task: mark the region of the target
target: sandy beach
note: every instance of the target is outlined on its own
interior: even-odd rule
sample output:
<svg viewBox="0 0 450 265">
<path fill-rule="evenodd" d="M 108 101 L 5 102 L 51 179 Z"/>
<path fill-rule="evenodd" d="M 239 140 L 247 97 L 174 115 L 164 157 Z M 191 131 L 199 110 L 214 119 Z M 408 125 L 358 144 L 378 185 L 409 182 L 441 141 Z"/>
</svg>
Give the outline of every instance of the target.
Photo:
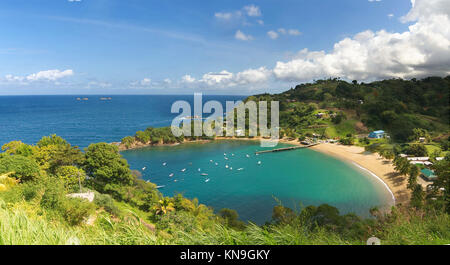
<svg viewBox="0 0 450 265">
<path fill-rule="evenodd" d="M 394 169 L 392 162 L 384 159 L 377 154 L 373 153 L 366 153 L 362 147 L 354 146 L 346 146 L 338 144 L 323 143 L 316 146 L 311 147 L 311 149 L 324 153 L 349 162 L 353 162 L 376 175 L 387 185 L 395 197 L 395 204 L 405 204 L 409 202 L 410 192 L 407 188 L 407 178 L 398 174 Z"/>
<path fill-rule="evenodd" d="M 410 192 L 407 188 L 407 178 L 398 174 L 394 169 L 392 162 L 384 159 L 375 153 L 366 153 L 363 147 L 353 146 L 345 146 L 340 144 L 322 143 L 312 147 L 310 149 L 330 155 L 347 162 L 353 163 L 375 175 L 391 192 L 395 199 L 395 204 L 404 204 L 409 202 L 410 196 Z M 123 144 L 118 143 L 120 151 L 132 149 L 136 149 L 150 146 L 173 145 L 178 145 L 176 144 L 159 144 L 155 145 L 138 143 L 130 148 L 126 148 Z M 257 141 L 261 140 L 261 137 L 248 138 L 244 137 L 216 137 L 215 140 L 228 140 Z M 297 139 L 290 141 L 286 139 L 280 139 L 279 142 L 298 146 L 301 145 Z M 198 140 L 196 141 L 184 141 L 187 142 L 192 142 L 203 143 L 211 142 L 211 140 Z"/>
</svg>

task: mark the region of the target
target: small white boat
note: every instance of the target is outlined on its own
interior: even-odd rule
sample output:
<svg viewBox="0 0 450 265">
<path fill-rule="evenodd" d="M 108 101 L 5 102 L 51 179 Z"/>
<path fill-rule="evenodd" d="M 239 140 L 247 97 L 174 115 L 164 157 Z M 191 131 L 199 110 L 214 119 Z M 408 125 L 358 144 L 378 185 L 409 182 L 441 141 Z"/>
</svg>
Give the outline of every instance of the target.
<svg viewBox="0 0 450 265">
<path fill-rule="evenodd" d="M 225 156 L 228 154 L 224 153 L 224 157 Z"/>
<path fill-rule="evenodd" d="M 226 158 L 225 156 L 225 160 L 228 160 L 227 156 Z"/>
<path fill-rule="evenodd" d="M 209 182 L 211 180 L 209 178 L 205 180 L 205 182 Z"/>
<path fill-rule="evenodd" d="M 218 164 L 216 161 L 215 165 L 217 166 Z"/>
<path fill-rule="evenodd" d="M 208 176 L 208 174 L 207 173 L 203 173 L 200 175 L 204 176 Z"/>
<path fill-rule="evenodd" d="M 165 162 L 161 165 L 166 166 L 168 164 Z"/>
<path fill-rule="evenodd" d="M 211 164 L 213 161 L 214 160 L 210 160 Z"/>
<path fill-rule="evenodd" d="M 181 170 L 181 172 L 185 172 L 186 170 L 186 168 L 185 168 Z"/>
<path fill-rule="evenodd" d="M 146 169 L 146 167 L 143 167 L 142 170 L 145 171 Z"/>
<path fill-rule="evenodd" d="M 234 168 L 230 167 L 230 171 L 231 170 Z"/>
<path fill-rule="evenodd" d="M 260 161 L 258 161 L 258 165 L 261 165 L 262 162 Z"/>
<path fill-rule="evenodd" d="M 174 175 L 174 173 L 172 173 L 168 176 L 171 177 L 175 176 Z"/>
<path fill-rule="evenodd" d="M 229 168 L 229 166 L 227 165 L 224 167 Z"/>
<path fill-rule="evenodd" d="M 177 180 L 174 180 L 174 182 L 177 182 Z"/>
<path fill-rule="evenodd" d="M 233 156 L 234 156 L 233 152 L 232 155 Z"/>
<path fill-rule="evenodd" d="M 159 189 L 160 188 L 164 188 L 165 186 L 166 185 L 163 185 L 155 187 Z"/>
<path fill-rule="evenodd" d="M 246 157 L 249 158 L 250 157 L 247 153 Z"/>
<path fill-rule="evenodd" d="M 236 169 L 239 171 L 243 170 L 245 168 L 238 168 L 240 169 Z"/>
</svg>

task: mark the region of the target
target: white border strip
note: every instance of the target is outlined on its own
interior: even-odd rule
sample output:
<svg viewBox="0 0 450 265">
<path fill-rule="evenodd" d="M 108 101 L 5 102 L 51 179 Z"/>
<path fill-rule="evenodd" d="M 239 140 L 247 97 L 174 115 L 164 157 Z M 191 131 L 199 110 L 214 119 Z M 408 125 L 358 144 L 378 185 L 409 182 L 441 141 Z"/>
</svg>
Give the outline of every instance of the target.
<svg viewBox="0 0 450 265">
<path fill-rule="evenodd" d="M 352 161 L 353 164 L 359 168 L 367 172 L 371 175 L 377 179 L 384 185 L 391 195 L 395 206 L 396 203 L 396 200 L 394 195 L 393 193 L 387 184 L 379 177 L 375 174 L 369 170 L 361 166 L 355 162 Z"/>
</svg>

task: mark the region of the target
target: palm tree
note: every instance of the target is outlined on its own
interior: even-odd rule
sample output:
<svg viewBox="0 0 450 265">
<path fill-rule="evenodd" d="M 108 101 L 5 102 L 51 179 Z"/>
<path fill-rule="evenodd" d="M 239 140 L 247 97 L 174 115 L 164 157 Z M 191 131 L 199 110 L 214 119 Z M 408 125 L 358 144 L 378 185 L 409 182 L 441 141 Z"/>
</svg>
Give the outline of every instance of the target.
<svg viewBox="0 0 450 265">
<path fill-rule="evenodd" d="M 163 215 L 167 213 L 175 210 L 174 205 L 169 198 L 163 198 L 163 199 L 158 201 L 158 204 L 153 207 L 154 210 L 156 215 Z"/>
<path fill-rule="evenodd" d="M 418 167 L 414 165 L 411 165 L 409 169 L 409 173 L 408 183 L 407 187 L 412 190 L 416 185 L 417 183 L 417 178 L 420 172 Z"/>
</svg>

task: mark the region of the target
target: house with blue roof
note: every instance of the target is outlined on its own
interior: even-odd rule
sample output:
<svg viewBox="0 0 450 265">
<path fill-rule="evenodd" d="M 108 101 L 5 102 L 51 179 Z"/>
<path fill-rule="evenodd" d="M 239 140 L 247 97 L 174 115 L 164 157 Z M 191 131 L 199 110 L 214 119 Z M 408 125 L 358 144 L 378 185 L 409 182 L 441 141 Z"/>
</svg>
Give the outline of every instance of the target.
<svg viewBox="0 0 450 265">
<path fill-rule="evenodd" d="M 378 139 L 384 138 L 386 135 L 386 133 L 382 130 L 377 130 L 379 131 L 374 131 L 369 134 L 369 138 Z"/>
</svg>

